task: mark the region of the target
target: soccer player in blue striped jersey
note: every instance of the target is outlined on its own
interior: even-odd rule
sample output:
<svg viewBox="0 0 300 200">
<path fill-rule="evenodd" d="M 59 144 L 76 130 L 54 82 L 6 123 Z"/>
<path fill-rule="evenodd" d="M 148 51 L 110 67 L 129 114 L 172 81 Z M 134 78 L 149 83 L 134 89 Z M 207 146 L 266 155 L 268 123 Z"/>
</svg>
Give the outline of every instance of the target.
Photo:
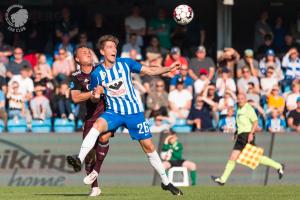
<svg viewBox="0 0 300 200">
<path fill-rule="evenodd" d="M 116 58 L 117 52 L 118 39 L 111 35 L 105 35 L 100 38 L 98 42 L 100 53 L 104 56 L 104 60 L 91 75 L 91 84 L 89 89 L 99 92 L 104 93 L 106 97 L 107 110 L 102 114 L 94 124 L 92 128 L 84 139 L 82 143 L 79 155 L 68 160 L 69 164 L 76 168 L 80 167 L 86 156 L 93 147 L 99 136 L 102 137 L 108 131 L 114 130 L 121 126 L 128 128 L 131 138 L 138 141 L 145 153 L 146 153 L 150 163 L 160 176 L 162 182 L 161 186 L 163 190 L 168 190 L 174 195 L 182 195 L 183 193 L 169 182 L 167 175 L 151 138 L 152 136 L 147 122 L 145 119 L 143 106 L 134 90 L 132 82 L 131 73 L 139 73 L 147 75 L 158 75 L 170 72 L 171 71 L 180 69 L 180 62 L 175 62 L 169 67 L 145 66 L 129 58 Z M 92 183 L 97 177 L 98 173 L 92 173 L 85 177 L 83 181 L 87 184 Z"/>
</svg>

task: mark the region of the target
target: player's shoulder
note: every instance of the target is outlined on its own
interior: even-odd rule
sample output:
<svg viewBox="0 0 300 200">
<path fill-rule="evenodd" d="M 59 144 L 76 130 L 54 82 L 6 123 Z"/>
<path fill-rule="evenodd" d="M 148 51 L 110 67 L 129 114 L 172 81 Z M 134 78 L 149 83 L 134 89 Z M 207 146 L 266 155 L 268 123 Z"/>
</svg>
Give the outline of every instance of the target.
<svg viewBox="0 0 300 200">
<path fill-rule="evenodd" d="M 81 70 L 80 69 L 76 70 L 75 72 L 73 72 L 71 76 L 74 77 L 76 77 L 81 74 Z"/>
<path fill-rule="evenodd" d="M 127 63 L 128 64 L 134 62 L 136 62 L 131 58 L 118 57 L 117 59 L 116 57 L 116 62 Z"/>
</svg>

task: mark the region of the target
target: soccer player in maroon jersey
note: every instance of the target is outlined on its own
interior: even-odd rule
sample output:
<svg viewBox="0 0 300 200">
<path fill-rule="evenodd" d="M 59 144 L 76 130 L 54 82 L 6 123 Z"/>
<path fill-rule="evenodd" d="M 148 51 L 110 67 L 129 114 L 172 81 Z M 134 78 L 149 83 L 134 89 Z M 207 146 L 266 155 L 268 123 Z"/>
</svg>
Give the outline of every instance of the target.
<svg viewBox="0 0 300 200">
<path fill-rule="evenodd" d="M 104 112 L 105 108 L 105 103 L 103 99 L 104 97 L 99 99 L 94 97 L 95 91 L 90 91 L 89 88 L 90 79 L 90 75 L 95 68 L 93 65 L 93 59 L 92 50 L 85 46 L 79 46 L 76 50 L 74 56 L 76 62 L 80 67 L 80 69 L 73 73 L 71 77 L 70 84 L 71 94 L 72 100 L 76 103 L 80 103 L 85 102 L 86 107 L 86 111 L 84 127 L 83 132 L 83 139 L 92 127 L 94 122 L 96 121 L 100 114 Z M 103 140 L 99 138 L 93 149 L 85 159 L 85 169 L 87 174 L 93 173 L 94 170 L 99 174 L 101 166 L 108 151 L 109 147 L 108 139 Z M 96 196 L 100 195 L 101 191 L 98 185 L 97 178 L 91 185 L 92 189 L 90 195 L 91 196 Z M 113 133 L 108 133 L 103 137 L 111 137 Z M 75 169 L 74 167 L 74 171 L 78 171 L 81 169 Z"/>
</svg>

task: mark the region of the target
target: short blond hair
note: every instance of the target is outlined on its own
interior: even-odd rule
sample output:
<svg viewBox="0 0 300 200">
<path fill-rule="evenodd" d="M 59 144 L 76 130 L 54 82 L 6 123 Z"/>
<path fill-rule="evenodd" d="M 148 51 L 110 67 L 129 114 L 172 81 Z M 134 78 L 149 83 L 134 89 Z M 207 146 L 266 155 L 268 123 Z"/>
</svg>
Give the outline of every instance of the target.
<svg viewBox="0 0 300 200">
<path fill-rule="evenodd" d="M 120 43 L 119 42 L 118 38 L 112 35 L 105 35 L 101 36 L 98 40 L 98 47 L 99 49 L 103 49 L 106 42 L 109 41 L 113 42 L 117 45 L 116 46 Z"/>
</svg>

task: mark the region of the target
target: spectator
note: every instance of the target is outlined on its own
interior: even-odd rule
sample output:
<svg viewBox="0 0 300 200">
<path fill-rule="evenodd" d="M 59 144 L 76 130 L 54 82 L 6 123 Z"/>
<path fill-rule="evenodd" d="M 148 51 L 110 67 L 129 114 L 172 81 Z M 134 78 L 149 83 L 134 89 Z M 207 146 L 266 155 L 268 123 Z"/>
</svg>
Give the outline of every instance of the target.
<svg viewBox="0 0 300 200">
<path fill-rule="evenodd" d="M 190 111 L 187 118 L 187 123 L 191 125 L 193 125 L 193 130 L 196 131 L 209 131 L 213 130 L 212 121 L 212 117 L 209 109 L 207 108 L 209 107 L 204 106 L 204 102 L 209 105 L 214 106 L 214 102 L 205 97 L 197 96 L 195 100 L 195 104 Z"/>
<path fill-rule="evenodd" d="M 268 109 L 267 113 L 268 113 L 274 109 L 277 108 L 281 115 L 283 113 L 285 105 L 285 101 L 283 97 L 280 94 L 280 90 L 278 85 L 274 85 L 271 91 L 268 92 L 267 97 L 267 101 Z"/>
<path fill-rule="evenodd" d="M 30 67 L 28 66 L 23 66 L 23 67 L 20 72 L 20 75 L 16 75 L 12 76 L 11 80 L 8 83 L 9 87 L 13 82 L 17 82 L 18 84 L 19 91 L 18 92 L 22 94 L 25 99 L 29 100 L 32 98 L 32 94 L 34 90 L 34 86 L 33 81 L 30 77 L 31 71 L 32 71 Z"/>
<path fill-rule="evenodd" d="M 284 76 L 281 67 L 281 63 L 279 59 L 275 56 L 275 52 L 271 49 L 268 49 L 266 53 L 266 56 L 260 60 L 259 65 L 259 76 L 261 77 L 265 77 L 266 75 L 267 68 L 271 66 L 272 68 L 273 66 L 274 72 L 272 76 L 278 81 L 278 82 L 284 79 Z"/>
<path fill-rule="evenodd" d="M 217 78 L 216 84 L 217 92 L 219 97 L 223 97 L 226 90 L 230 90 L 232 92 L 236 92 L 236 85 L 233 79 L 229 77 L 229 71 L 227 67 L 223 67 L 222 69 L 222 73 L 221 77 Z"/>
<path fill-rule="evenodd" d="M 256 92 L 255 91 L 255 86 L 253 82 L 249 82 L 248 85 L 248 89 L 246 94 L 247 100 L 248 102 L 248 100 L 252 100 L 256 105 L 260 105 L 260 95 Z"/>
<path fill-rule="evenodd" d="M 289 129 L 290 127 L 292 131 L 295 131 L 299 133 L 300 131 L 300 97 L 298 97 L 297 100 L 297 108 L 291 111 L 288 116 L 288 123 Z"/>
<path fill-rule="evenodd" d="M 273 133 L 282 132 L 285 130 L 286 126 L 285 120 L 280 117 L 280 113 L 278 109 L 273 109 L 273 111 L 271 113 L 271 118 L 268 119 L 266 123 L 266 128 L 269 132 Z"/>
<path fill-rule="evenodd" d="M 40 74 L 41 72 L 41 77 L 44 78 L 52 79 L 53 77 L 52 78 L 52 73 L 51 68 L 47 62 L 47 59 L 45 54 L 40 54 L 38 57 L 38 62 L 36 66 L 35 65 L 34 70 L 35 74 L 39 72 Z"/>
<path fill-rule="evenodd" d="M 236 129 L 236 120 L 234 115 L 235 115 L 234 107 L 229 105 L 228 110 L 226 117 L 220 119 L 219 125 L 220 129 L 223 133 L 235 133 Z"/>
<path fill-rule="evenodd" d="M 231 48 L 225 48 L 223 53 L 219 56 L 218 60 L 219 68 L 227 67 L 230 72 L 230 76 L 232 77 L 234 76 L 234 72 L 235 66 L 238 62 L 240 60 L 240 56 L 238 52 L 235 49 Z"/>
<path fill-rule="evenodd" d="M 56 37 L 62 40 L 64 35 L 67 36 L 70 40 L 76 37 L 77 35 L 79 30 L 78 26 L 76 22 L 71 20 L 71 16 L 70 9 L 65 7 L 65 8 L 62 9 L 61 14 L 62 16 L 62 20 L 57 24 L 56 25 L 55 29 Z"/>
<path fill-rule="evenodd" d="M 62 36 L 62 42 L 57 44 L 54 51 L 54 56 L 56 60 L 59 56 L 59 53 L 60 49 L 65 49 L 65 50 L 67 54 L 66 54 L 69 59 L 73 59 L 73 53 L 75 49 L 74 45 L 73 44 L 70 40 L 70 36 L 66 34 Z"/>
<path fill-rule="evenodd" d="M 204 90 L 210 83 L 210 81 L 208 77 L 208 72 L 205 68 L 201 68 L 203 69 L 200 69 L 199 73 L 199 77 L 194 83 L 194 89 L 195 95 L 201 94 Z"/>
<path fill-rule="evenodd" d="M 150 42 L 149 46 L 146 49 L 146 57 L 148 58 L 147 54 L 150 53 L 156 54 L 161 56 L 164 57 L 166 56 L 167 52 L 167 50 L 165 48 L 161 47 L 157 36 L 152 36 Z"/>
<path fill-rule="evenodd" d="M 29 66 L 31 69 L 31 64 L 27 61 L 23 59 L 23 52 L 22 48 L 18 47 L 16 47 L 13 52 L 14 60 L 13 60 L 9 62 L 7 68 L 7 72 L 6 74 L 8 78 L 12 78 L 13 75 L 17 75 L 20 74 L 21 69 L 25 66 Z"/>
<path fill-rule="evenodd" d="M 51 117 L 52 116 L 52 112 L 50 106 L 49 100 L 43 95 L 43 93 L 45 89 L 44 87 L 40 85 L 36 85 L 35 88 L 35 97 L 30 101 L 30 105 L 32 113 L 33 119 L 37 119 L 44 120 Z"/>
<path fill-rule="evenodd" d="M 268 12 L 265 11 L 261 13 L 260 18 L 256 23 L 255 25 L 254 40 L 254 50 L 258 50 L 258 47 L 263 44 L 264 39 L 267 34 L 272 34 L 272 31 L 270 26 L 267 22 L 268 18 Z"/>
<path fill-rule="evenodd" d="M 56 96 L 56 101 L 58 105 L 58 113 L 60 117 L 64 119 L 68 117 L 69 120 L 74 120 L 74 115 L 72 112 L 71 105 L 71 101 L 69 88 L 67 83 L 65 82 L 63 82 L 58 89 L 58 92 Z"/>
<path fill-rule="evenodd" d="M 284 42 L 284 46 L 279 50 L 281 50 L 280 52 L 280 56 L 283 57 L 285 53 L 289 51 L 292 48 L 296 48 L 299 52 L 300 47 L 299 44 L 296 43 L 294 38 L 293 37 L 290 33 L 288 33 L 285 35 Z"/>
<path fill-rule="evenodd" d="M 137 43 L 137 34 L 135 33 L 131 33 L 129 37 L 129 41 L 125 44 L 123 45 L 122 50 L 121 57 L 129 57 L 129 54 L 131 50 L 135 50 L 137 53 L 137 60 L 141 60 L 142 59 L 141 50 L 140 46 Z"/>
<path fill-rule="evenodd" d="M 248 67 L 244 66 L 242 69 L 242 77 L 238 79 L 237 85 L 238 87 L 238 92 L 246 94 L 248 89 L 248 83 L 250 82 L 254 83 L 254 93 L 255 91 L 258 95 L 260 93 L 259 82 L 257 78 L 258 77 L 251 76 L 250 69 Z"/>
<path fill-rule="evenodd" d="M 150 129 L 152 133 L 160 133 L 164 131 L 166 131 L 170 129 L 170 125 L 168 124 L 168 120 L 165 119 L 169 119 L 167 117 L 159 115 L 158 115 L 154 117 L 154 124 L 150 126 Z"/>
<path fill-rule="evenodd" d="M 277 18 L 276 16 L 275 24 L 273 28 L 274 38 L 274 44 L 276 48 L 276 49 L 280 49 L 283 48 L 284 44 L 284 38 L 286 34 L 287 31 L 284 25 L 283 17 L 282 16 L 278 16 Z"/>
<path fill-rule="evenodd" d="M 292 89 L 291 92 L 288 93 L 285 97 L 286 104 L 286 108 L 288 112 L 297 108 L 297 100 L 299 96 L 300 98 L 300 84 L 299 80 L 295 80 L 297 81 L 293 81 L 291 89 Z"/>
<path fill-rule="evenodd" d="M 163 80 L 158 80 L 155 85 L 155 89 L 150 91 L 150 92 L 147 98 L 147 108 L 151 111 L 159 111 L 160 113 L 160 115 L 167 116 L 168 114 L 168 94 L 165 90 L 165 85 Z"/>
<path fill-rule="evenodd" d="M 4 40 L 4 36 L 3 32 L 0 32 L 0 63 L 4 63 L 2 64 L 7 65 L 9 61 L 9 56 L 13 55 L 12 54 L 12 51 L 11 46 L 5 43 Z"/>
<path fill-rule="evenodd" d="M 4 93 L 1 89 L 0 92 L 0 119 L 2 119 L 4 123 L 5 126 L 7 123 L 7 115 L 5 107 L 6 106 L 5 104 L 6 98 Z"/>
<path fill-rule="evenodd" d="M 254 53 L 252 49 L 246 49 L 244 52 L 244 57 L 239 60 L 237 66 L 237 76 L 239 79 L 242 75 L 242 67 L 246 66 L 250 69 L 251 73 L 251 75 L 256 77 L 258 76 L 258 72 L 259 64 L 257 60 L 255 59 L 254 58 Z"/>
<path fill-rule="evenodd" d="M 16 81 L 14 81 L 9 85 L 8 90 L 7 98 L 8 102 L 8 118 L 10 119 L 14 118 L 16 120 L 20 118 L 25 118 L 25 103 L 23 95 L 19 91 L 19 83 Z"/>
<path fill-rule="evenodd" d="M 222 118 L 226 117 L 226 116 L 228 112 L 228 108 L 235 105 L 237 99 L 235 93 L 230 91 L 231 90 L 226 90 L 223 98 L 220 99 L 218 105 L 218 109 L 220 112 L 221 119 Z"/>
<path fill-rule="evenodd" d="M 166 137 L 164 141 L 164 144 L 162 148 L 162 154 L 163 165 L 166 170 L 171 168 L 172 167 L 180 167 L 178 166 L 186 167 L 190 172 L 191 179 L 193 187 L 195 184 L 196 186 L 196 174 L 197 176 L 196 169 L 196 164 L 193 162 L 188 160 L 184 160 L 182 156 L 183 152 L 183 144 L 178 141 L 178 137 L 174 134 L 171 134 Z"/>
<path fill-rule="evenodd" d="M 263 122 L 265 118 L 266 120 L 266 113 L 265 113 L 263 108 L 259 105 L 261 104 L 257 104 L 251 99 L 250 98 L 247 102 L 254 108 L 255 112 L 258 117 L 258 125 L 255 131 L 258 132 L 262 131 L 263 129 Z"/>
<path fill-rule="evenodd" d="M 93 24 L 90 28 L 89 34 L 91 34 L 90 36 L 92 41 L 94 45 L 95 48 L 96 46 L 97 42 L 98 44 L 98 39 L 102 36 L 113 32 L 112 27 L 111 28 L 112 24 L 110 23 L 106 23 L 102 14 L 100 13 L 95 13 L 94 16 L 93 20 Z M 97 53 L 99 53 L 99 50 L 98 50 L 94 52 Z M 99 54 L 98 56 L 100 56 Z"/>
<path fill-rule="evenodd" d="M 63 49 L 59 49 L 59 55 L 57 60 L 55 61 L 54 61 L 52 69 L 53 76 L 56 80 L 59 83 L 66 80 L 75 69 L 74 62 L 68 59 L 67 60 L 67 55 L 66 50 L 62 48 Z"/>
<path fill-rule="evenodd" d="M 167 16 L 166 13 L 165 9 L 161 8 L 158 10 L 158 14 L 157 18 L 151 19 L 149 23 L 148 34 L 152 35 L 156 35 L 158 38 L 162 47 L 168 49 L 172 48 L 171 47 L 171 41 L 170 39 L 172 35 L 172 33 L 175 27 L 175 23 L 174 20 L 171 19 L 166 17 Z"/>
<path fill-rule="evenodd" d="M 189 76 L 188 71 L 188 66 L 184 65 L 183 65 L 180 70 L 180 74 L 175 75 L 171 80 L 170 85 L 170 91 L 174 90 L 176 87 L 176 83 L 178 79 L 182 79 L 184 83 L 184 88 L 190 91 L 191 95 L 193 92 L 193 79 Z"/>
<path fill-rule="evenodd" d="M 214 78 L 215 72 L 215 64 L 211 57 L 206 56 L 206 50 L 204 46 L 199 46 L 197 49 L 196 54 L 195 52 L 196 57 L 191 59 L 189 63 L 189 75 L 194 79 L 192 80 L 197 80 L 199 77 L 197 75 L 199 71 L 200 70 L 204 68 L 205 69 L 209 72 L 209 76 L 208 74 L 209 80 L 211 80 Z"/>
<path fill-rule="evenodd" d="M 215 85 L 211 84 L 207 86 L 204 90 L 202 96 L 205 97 L 206 97 L 214 103 L 212 104 L 206 104 L 205 102 L 205 107 L 210 108 L 208 109 L 212 112 L 217 111 L 217 109 L 218 103 L 220 99 L 216 93 L 216 89 Z"/>
<path fill-rule="evenodd" d="M 181 57 L 181 52 L 179 47 L 172 47 L 171 52 L 170 50 L 170 55 L 167 55 L 166 59 L 165 60 L 165 66 L 168 67 L 174 63 L 174 62 L 179 61 L 182 66 L 187 66 L 188 68 L 188 63 L 186 59 L 182 56 Z M 168 73 L 168 77 L 172 78 L 177 74 L 179 73 L 179 70 L 176 71 Z"/>
<path fill-rule="evenodd" d="M 300 10 L 298 10 L 297 13 L 297 17 L 295 22 L 291 24 L 290 30 L 291 28 L 291 33 L 297 44 L 300 44 L 300 32 L 299 28 L 300 20 Z"/>
<path fill-rule="evenodd" d="M 145 35 L 146 31 L 146 20 L 142 17 L 140 15 L 140 8 L 138 5 L 134 5 L 131 12 L 131 15 L 125 18 L 125 23 L 126 37 L 126 41 L 129 42 L 130 42 L 130 36 L 132 33 L 136 34 L 137 38 L 137 40 L 136 42 L 138 46 L 143 46 L 143 36 Z"/>
<path fill-rule="evenodd" d="M 261 95 L 266 95 L 268 92 L 269 91 L 273 88 L 273 86 L 278 84 L 278 80 L 274 77 L 274 71 L 275 71 L 273 66 L 269 66 L 268 68 L 267 66 L 266 77 L 261 78 Z"/>
<path fill-rule="evenodd" d="M 177 89 L 175 89 L 169 93 L 168 99 L 169 103 L 170 111 L 169 113 L 172 120 L 173 121 L 175 121 L 177 118 L 182 119 L 186 119 L 187 116 L 191 107 L 192 101 L 192 95 L 189 90 L 185 89 L 184 88 L 184 80 L 180 79 L 177 80 L 176 88 Z"/>
<path fill-rule="evenodd" d="M 286 73 L 285 78 L 283 83 L 285 87 L 291 85 L 292 81 L 296 79 L 300 79 L 300 61 L 299 54 L 296 48 L 292 48 L 287 52 L 283 58 L 282 62 L 282 66 L 286 68 Z"/>
<path fill-rule="evenodd" d="M 260 60 L 264 55 L 266 51 L 267 53 L 268 48 L 269 49 L 277 50 L 274 44 L 273 43 L 273 36 L 269 34 L 268 34 L 264 36 L 264 42 L 263 44 L 259 46 L 257 53 L 257 56 Z"/>
<path fill-rule="evenodd" d="M 93 43 L 90 41 L 89 40 L 87 32 L 81 32 L 79 35 L 79 41 L 75 48 L 75 49 L 79 47 L 80 46 L 86 46 L 91 49 L 93 49 Z"/>
</svg>

